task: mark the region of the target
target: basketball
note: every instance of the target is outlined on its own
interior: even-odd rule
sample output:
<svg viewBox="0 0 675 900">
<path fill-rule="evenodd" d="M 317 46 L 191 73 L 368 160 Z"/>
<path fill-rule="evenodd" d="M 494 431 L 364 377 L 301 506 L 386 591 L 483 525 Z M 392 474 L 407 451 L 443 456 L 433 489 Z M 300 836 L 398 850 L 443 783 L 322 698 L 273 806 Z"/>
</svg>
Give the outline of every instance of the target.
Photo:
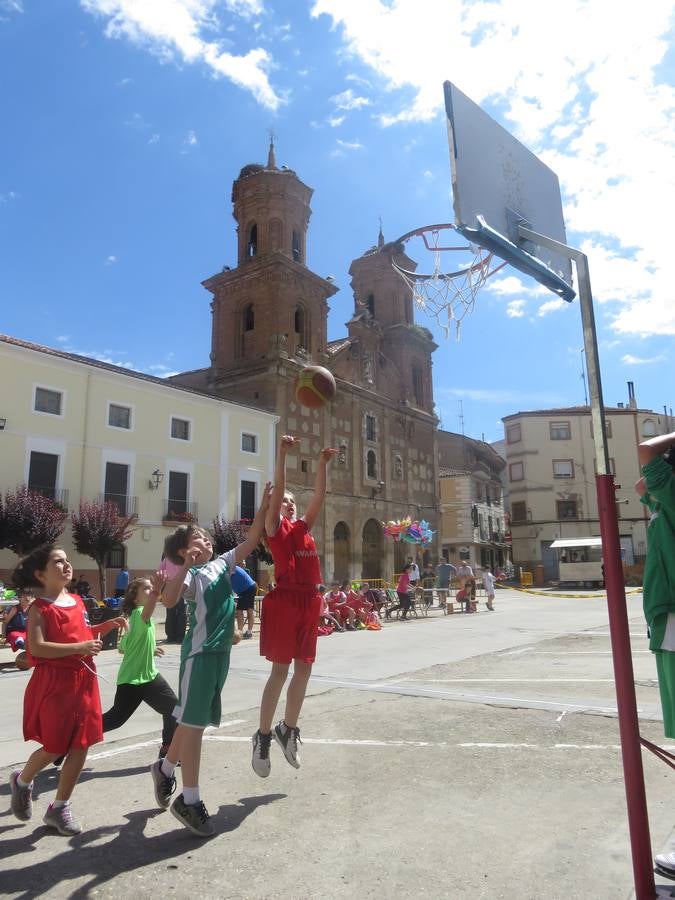
<svg viewBox="0 0 675 900">
<path fill-rule="evenodd" d="M 300 404 L 309 408 L 320 408 L 332 400 L 336 392 L 336 384 L 332 373 L 322 366 L 307 366 L 299 373 L 295 383 L 295 397 Z"/>
</svg>

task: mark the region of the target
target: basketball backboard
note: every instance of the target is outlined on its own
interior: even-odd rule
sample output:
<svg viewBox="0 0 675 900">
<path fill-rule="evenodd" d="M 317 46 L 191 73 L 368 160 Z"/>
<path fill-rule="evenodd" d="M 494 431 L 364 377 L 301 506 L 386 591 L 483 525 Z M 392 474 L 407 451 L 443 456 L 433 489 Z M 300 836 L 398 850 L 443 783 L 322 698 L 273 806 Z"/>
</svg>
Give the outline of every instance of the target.
<svg viewBox="0 0 675 900">
<path fill-rule="evenodd" d="M 566 245 L 566 236 L 558 176 L 528 149 L 450 82 L 445 82 L 444 87 L 451 163 L 455 226 L 466 239 L 491 251 L 568 301 L 575 296 L 572 286 L 572 268 L 570 259 L 552 250 L 522 239 L 517 231 L 519 225 Z"/>
</svg>

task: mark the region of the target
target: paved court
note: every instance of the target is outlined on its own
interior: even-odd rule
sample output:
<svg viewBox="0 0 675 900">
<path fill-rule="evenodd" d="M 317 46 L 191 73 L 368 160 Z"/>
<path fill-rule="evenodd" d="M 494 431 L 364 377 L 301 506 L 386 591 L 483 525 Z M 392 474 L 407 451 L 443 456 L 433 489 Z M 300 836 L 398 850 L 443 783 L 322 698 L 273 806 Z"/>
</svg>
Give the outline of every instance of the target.
<svg viewBox="0 0 675 900">
<path fill-rule="evenodd" d="M 26 826 L 0 811 L 0 891 L 11 897 L 118 897 L 122 894 L 249 898 L 436 897 L 461 898 L 629 898 L 632 881 L 606 611 L 603 599 L 565 599 L 499 591 L 495 613 L 430 617 L 409 623 L 388 623 L 381 633 L 358 632 L 319 638 L 319 658 L 303 718 L 303 769 L 293 771 L 273 747 L 271 778 L 259 780 L 250 768 L 250 735 L 256 726 L 257 704 L 267 668 L 253 641 L 240 644 L 233 653 L 232 673 L 224 692 L 223 724 L 206 735 L 201 791 L 214 818 L 218 835 L 204 844 L 189 836 L 169 814 L 156 811 L 148 768 L 156 753 L 158 719 L 144 710 L 93 750 L 74 801 L 86 831 L 70 841 L 47 832 L 40 817 L 56 786 L 52 770 L 36 783 L 35 819 Z M 647 738 L 664 744 L 653 660 L 648 651 L 638 594 L 628 599 L 641 730 Z M 20 738 L 20 706 L 26 673 L 0 673 L 4 709 L 0 730 L 0 809 L 8 809 L 7 777 L 12 766 L 25 758 L 26 748 Z M 643 754 L 654 851 L 666 847 L 672 830 L 675 783 L 671 770 L 647 753 Z M 112 698 L 118 656 L 111 651 L 98 658 L 104 707 Z M 179 648 L 169 647 L 160 669 L 175 685 Z"/>
</svg>

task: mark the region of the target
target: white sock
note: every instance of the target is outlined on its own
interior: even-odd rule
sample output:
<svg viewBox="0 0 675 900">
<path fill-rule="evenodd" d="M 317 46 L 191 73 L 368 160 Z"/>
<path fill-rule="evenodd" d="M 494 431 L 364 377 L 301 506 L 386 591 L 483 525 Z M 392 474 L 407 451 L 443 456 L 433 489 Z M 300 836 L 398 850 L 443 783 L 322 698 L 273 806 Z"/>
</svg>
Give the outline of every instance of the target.
<svg viewBox="0 0 675 900">
<path fill-rule="evenodd" d="M 188 805 L 194 805 L 200 802 L 200 793 L 199 786 L 195 787 L 183 787 L 183 796 L 184 802 Z"/>
<path fill-rule="evenodd" d="M 160 767 L 162 772 L 166 777 L 171 778 L 174 774 L 176 764 L 172 762 L 165 757 L 162 762 Z"/>
<path fill-rule="evenodd" d="M 70 801 L 68 800 L 54 800 L 52 804 L 51 803 L 52 808 L 58 809 L 63 807 L 69 805 Z"/>
<path fill-rule="evenodd" d="M 33 783 L 32 781 L 27 783 L 23 782 L 20 777 L 17 776 L 16 783 L 19 787 L 23 788 L 32 787 Z"/>
</svg>

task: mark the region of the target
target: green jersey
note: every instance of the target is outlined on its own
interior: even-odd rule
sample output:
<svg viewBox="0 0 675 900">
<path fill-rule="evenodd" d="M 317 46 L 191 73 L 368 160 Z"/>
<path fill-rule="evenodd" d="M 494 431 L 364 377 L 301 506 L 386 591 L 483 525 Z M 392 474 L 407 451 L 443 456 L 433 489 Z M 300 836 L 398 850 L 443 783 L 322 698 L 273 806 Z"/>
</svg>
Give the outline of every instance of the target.
<svg viewBox="0 0 675 900">
<path fill-rule="evenodd" d="M 230 576 L 236 565 L 236 551 L 233 549 L 203 565 L 192 567 L 185 577 L 183 595 L 187 604 L 189 629 L 181 647 L 181 658 L 185 659 L 203 653 L 229 653 L 232 643 L 235 613 L 235 605 Z"/>
<path fill-rule="evenodd" d="M 136 607 L 130 615 L 128 632 L 122 636 L 118 648 L 124 657 L 117 676 L 117 684 L 145 684 L 154 680 L 158 673 L 155 662 L 155 652 L 156 648 L 155 627 L 152 617 L 147 623 L 142 618 L 143 607 Z"/>
<path fill-rule="evenodd" d="M 654 503 L 650 505 L 651 516 L 648 528 L 648 550 L 643 583 L 643 602 L 644 614 L 651 631 L 650 648 L 657 651 L 662 646 L 668 612 L 675 613 L 675 474 L 672 468 L 660 455 L 642 467 L 648 492 Z"/>
</svg>

